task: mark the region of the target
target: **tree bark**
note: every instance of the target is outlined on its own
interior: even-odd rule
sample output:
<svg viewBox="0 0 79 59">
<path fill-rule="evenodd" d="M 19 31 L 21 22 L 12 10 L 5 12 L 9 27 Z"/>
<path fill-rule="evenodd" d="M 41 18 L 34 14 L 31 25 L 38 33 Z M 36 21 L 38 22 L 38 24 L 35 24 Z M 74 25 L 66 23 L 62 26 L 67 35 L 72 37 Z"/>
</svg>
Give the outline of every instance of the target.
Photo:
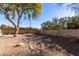
<svg viewBox="0 0 79 59">
<path fill-rule="evenodd" d="M 31 20 L 29 20 L 30 22 L 30 29 L 31 27 Z"/>
<path fill-rule="evenodd" d="M 16 31 L 16 24 L 6 15 L 5 14 L 5 18 L 13 24 L 14 28 L 14 34 Z M 15 33 L 14 36 L 15 37 L 16 37 Z"/>
<path fill-rule="evenodd" d="M 16 27 L 15 23 L 6 15 L 5 14 L 5 18 L 13 24 L 14 28 Z"/>
<path fill-rule="evenodd" d="M 14 38 L 15 37 L 18 35 L 19 31 L 20 19 L 19 17 L 18 19 L 17 26 L 16 30 L 14 34 Z"/>
<path fill-rule="evenodd" d="M 18 34 L 19 32 L 20 20 L 21 16 L 22 18 L 23 10 L 19 16 L 18 14 L 18 18 L 16 30 L 14 36 L 15 34 L 15 38 Z"/>
<path fill-rule="evenodd" d="M 5 16 L 5 18 L 9 21 L 11 22 L 9 23 L 12 23 L 14 27 L 14 33 L 16 32 L 16 24 L 10 19 L 8 14 L 6 13 L 8 12 L 3 12 Z M 16 35 L 14 34 L 14 38 Z"/>
</svg>

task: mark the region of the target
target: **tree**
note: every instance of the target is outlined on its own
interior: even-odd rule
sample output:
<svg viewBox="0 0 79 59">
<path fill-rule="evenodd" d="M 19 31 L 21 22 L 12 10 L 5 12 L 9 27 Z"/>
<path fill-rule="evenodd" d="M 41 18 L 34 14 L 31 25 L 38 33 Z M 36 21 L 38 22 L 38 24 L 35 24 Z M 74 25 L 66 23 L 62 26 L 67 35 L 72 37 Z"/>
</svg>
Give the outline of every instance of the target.
<svg viewBox="0 0 79 59">
<path fill-rule="evenodd" d="M 54 30 L 67 29 L 79 29 L 79 16 L 73 16 L 71 17 L 64 17 L 59 19 L 57 18 L 53 18 L 53 22 L 51 21 L 47 21 L 43 23 L 42 23 L 41 27 L 42 25 L 42 29 L 46 30 L 44 29 L 48 30 Z M 49 28 L 50 28 L 51 29 L 49 29 Z"/>
<path fill-rule="evenodd" d="M 2 26 L 1 24 L 1 28 L 4 29 L 8 28 L 8 26 L 3 24 Z"/>
<path fill-rule="evenodd" d="M 16 37 L 19 31 L 19 27 L 21 18 L 24 14 L 24 19 L 28 13 L 28 17 L 30 18 L 31 16 L 30 15 L 32 14 L 32 18 L 37 18 L 37 16 L 41 14 L 42 5 L 37 3 L 38 4 L 32 3 L 27 3 L 21 4 L 23 3 L 19 3 L 17 4 L 0 4 L 0 10 L 1 14 L 4 14 L 5 18 L 10 21 L 13 25 L 15 29 L 15 33 L 14 36 Z M 17 17 L 17 24 L 15 24 L 12 20 L 12 19 L 16 18 L 15 17 Z M 16 15 L 17 15 L 18 16 L 16 16 Z"/>
<path fill-rule="evenodd" d="M 63 19 L 65 18 L 61 18 L 59 19 L 55 17 L 55 18 L 52 19 L 52 21 L 47 21 L 41 24 L 42 28 L 42 29 L 47 30 L 57 30 L 64 29 L 64 23 L 65 23 Z"/>
<path fill-rule="evenodd" d="M 30 28 L 31 28 L 31 21 L 32 19 L 36 19 L 38 16 L 41 15 L 41 11 L 42 11 L 42 5 L 38 3 L 38 4 L 31 4 L 29 6 L 33 8 L 28 10 L 28 18 L 30 23 Z M 33 5 L 34 5 L 34 6 Z M 33 6 L 33 7 L 32 7 Z M 37 8 L 36 8 L 37 7 Z"/>
<path fill-rule="evenodd" d="M 8 20 L 12 25 L 13 23 L 13 25 L 15 29 L 16 32 L 16 25 L 12 20 L 11 16 L 14 16 L 13 8 L 15 8 L 11 5 L 13 4 L 0 4 L 0 14 L 3 14 L 7 21 Z"/>
<path fill-rule="evenodd" d="M 47 21 L 41 24 L 42 27 L 41 28 L 45 30 L 50 30 L 54 28 L 54 24 L 50 21 Z"/>
<path fill-rule="evenodd" d="M 71 16 L 67 22 L 67 29 L 79 29 L 79 16 L 73 16 L 72 18 Z"/>
</svg>

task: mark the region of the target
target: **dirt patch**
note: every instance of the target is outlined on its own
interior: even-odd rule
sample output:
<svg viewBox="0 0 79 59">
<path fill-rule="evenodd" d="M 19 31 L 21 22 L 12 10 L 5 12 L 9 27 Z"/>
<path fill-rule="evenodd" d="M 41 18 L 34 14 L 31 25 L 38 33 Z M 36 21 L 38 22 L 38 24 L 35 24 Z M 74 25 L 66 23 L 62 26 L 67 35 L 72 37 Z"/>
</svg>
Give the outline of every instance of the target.
<svg viewBox="0 0 79 59">
<path fill-rule="evenodd" d="M 18 36 L 14 38 L 14 37 L 10 35 L 11 36 L 7 35 L 9 36 L 5 35 L 7 36 L 0 36 L 0 55 L 7 56 L 14 56 L 12 55 L 17 56 L 68 56 L 75 55 L 79 55 L 78 51 L 79 49 L 78 45 L 76 45 L 69 41 L 68 39 L 64 38 L 50 37 L 50 36 L 35 34 L 33 34 L 29 33 L 31 34 L 18 35 Z"/>
</svg>

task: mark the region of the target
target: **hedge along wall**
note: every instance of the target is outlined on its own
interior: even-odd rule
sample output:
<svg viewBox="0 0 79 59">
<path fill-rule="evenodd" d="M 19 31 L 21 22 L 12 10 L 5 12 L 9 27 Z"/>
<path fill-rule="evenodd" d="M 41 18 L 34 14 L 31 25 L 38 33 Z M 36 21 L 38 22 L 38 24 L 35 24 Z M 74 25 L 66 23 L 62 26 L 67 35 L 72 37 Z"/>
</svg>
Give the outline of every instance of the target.
<svg viewBox="0 0 79 59">
<path fill-rule="evenodd" d="M 79 29 L 69 29 L 67 30 L 41 30 L 40 33 L 42 34 L 54 36 L 67 37 L 75 37 L 79 38 Z"/>
<path fill-rule="evenodd" d="M 20 28 L 19 33 L 20 34 L 33 33 L 39 33 L 39 30 L 37 29 L 30 29 L 24 28 Z M 13 34 L 14 32 L 14 28 L 3 28 L 1 29 L 2 33 L 3 34 Z"/>
</svg>

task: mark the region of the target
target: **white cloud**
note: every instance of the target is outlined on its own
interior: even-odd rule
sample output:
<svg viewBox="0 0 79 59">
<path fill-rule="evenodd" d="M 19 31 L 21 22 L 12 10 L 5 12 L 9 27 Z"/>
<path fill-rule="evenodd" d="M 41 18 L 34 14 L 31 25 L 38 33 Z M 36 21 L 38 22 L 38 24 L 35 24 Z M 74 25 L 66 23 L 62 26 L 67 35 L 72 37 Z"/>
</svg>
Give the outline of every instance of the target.
<svg viewBox="0 0 79 59">
<path fill-rule="evenodd" d="M 66 9 L 68 9 L 73 12 L 70 13 L 75 13 L 73 14 L 79 16 L 79 3 L 63 3 L 59 5 L 63 6 L 68 8 Z"/>
</svg>

